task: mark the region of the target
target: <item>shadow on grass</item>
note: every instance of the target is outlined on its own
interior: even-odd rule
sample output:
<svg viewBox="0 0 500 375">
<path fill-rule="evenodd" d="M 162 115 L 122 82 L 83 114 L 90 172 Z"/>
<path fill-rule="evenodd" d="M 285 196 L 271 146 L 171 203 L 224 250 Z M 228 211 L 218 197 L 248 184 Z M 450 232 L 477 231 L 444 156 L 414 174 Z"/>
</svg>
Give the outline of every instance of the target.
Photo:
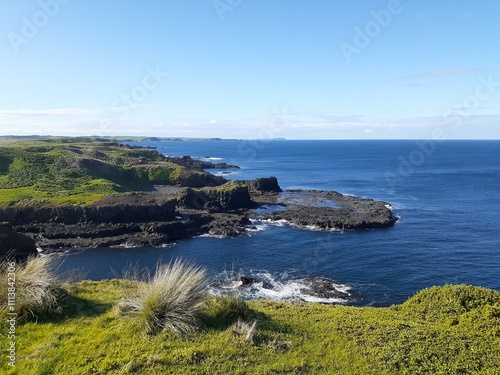
<svg viewBox="0 0 500 375">
<path fill-rule="evenodd" d="M 284 332 L 289 332 L 290 328 L 285 325 L 277 323 L 261 312 L 251 309 L 246 302 L 236 297 L 213 297 L 208 303 L 207 307 L 203 313 L 201 320 L 205 329 L 210 330 L 217 330 L 222 331 L 227 329 L 239 320 L 248 322 L 256 320 L 261 331 Z"/>
<path fill-rule="evenodd" d="M 53 323 L 62 322 L 68 319 L 83 317 L 95 317 L 103 314 L 110 310 L 114 305 L 110 303 L 102 303 L 92 300 L 81 298 L 70 294 L 65 291 L 62 291 L 60 297 L 60 307 L 58 312 L 44 313 L 36 315 L 28 316 L 26 320 L 29 321 L 35 321 L 39 323 Z"/>
</svg>

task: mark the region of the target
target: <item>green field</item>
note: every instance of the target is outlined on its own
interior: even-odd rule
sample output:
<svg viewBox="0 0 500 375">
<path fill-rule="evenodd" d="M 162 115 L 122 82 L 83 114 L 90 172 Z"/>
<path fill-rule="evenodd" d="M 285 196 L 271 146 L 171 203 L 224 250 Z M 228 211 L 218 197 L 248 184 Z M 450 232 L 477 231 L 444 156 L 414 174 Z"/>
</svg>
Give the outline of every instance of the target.
<svg viewBox="0 0 500 375">
<path fill-rule="evenodd" d="M 154 150 L 122 147 L 109 142 L 103 142 L 90 138 L 54 138 L 54 139 L 22 141 L 4 140 L 0 143 L 0 205 L 80 204 L 87 204 L 108 195 L 130 191 L 138 191 L 150 189 L 153 184 L 175 184 L 185 168 L 176 164 L 165 161 L 162 155 Z"/>
<path fill-rule="evenodd" d="M 165 331 L 155 336 L 145 335 L 138 316 L 119 312 L 117 306 L 121 298 L 137 289 L 137 282 L 121 280 L 108 280 L 99 282 L 84 281 L 67 285 L 69 295 L 63 304 L 63 315 L 41 319 L 37 322 L 18 323 L 16 332 L 17 348 L 16 368 L 12 369 L 2 359 L 0 372 L 10 374 L 268 374 L 500 374 L 500 293 L 484 288 L 465 286 L 434 287 L 421 292 L 403 304 L 385 308 L 337 306 L 308 303 L 282 303 L 266 301 L 248 301 L 249 309 L 245 319 L 258 319 L 255 335 L 248 341 L 231 327 L 235 317 L 229 316 L 214 298 L 204 312 L 202 329 L 186 338 L 179 338 Z M 5 339 L 2 347 L 7 348 Z"/>
</svg>

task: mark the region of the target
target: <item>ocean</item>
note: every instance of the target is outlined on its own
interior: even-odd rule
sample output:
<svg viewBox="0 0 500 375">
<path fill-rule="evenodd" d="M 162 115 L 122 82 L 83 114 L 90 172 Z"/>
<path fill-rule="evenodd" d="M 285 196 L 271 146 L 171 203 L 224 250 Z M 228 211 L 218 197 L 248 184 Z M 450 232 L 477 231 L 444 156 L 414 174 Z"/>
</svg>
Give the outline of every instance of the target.
<svg viewBox="0 0 500 375">
<path fill-rule="evenodd" d="M 218 279 L 225 271 L 243 274 L 274 285 L 273 290 L 255 286 L 243 292 L 243 298 L 294 299 L 328 302 L 305 295 L 300 281 L 309 277 L 323 277 L 335 280 L 339 289 L 348 290 L 355 298 L 355 305 L 385 306 L 403 302 L 420 290 L 434 285 L 455 284 L 471 284 L 500 290 L 500 141 L 304 141 L 257 140 L 253 141 L 185 141 L 133 143 L 137 145 L 156 147 L 159 152 L 172 156 L 186 155 L 239 165 L 241 170 L 211 170 L 212 173 L 230 172 L 227 179 L 250 179 L 261 177 L 276 176 L 282 189 L 305 189 L 332 190 L 387 201 L 400 219 L 393 228 L 360 231 L 326 232 L 255 222 L 256 229 L 235 238 L 200 237 L 182 241 L 163 248 L 117 248 L 80 250 L 59 256 L 58 272 L 63 275 L 75 269 L 86 278 L 96 280 L 121 276 L 124 268 L 132 266 L 152 268 L 161 259 L 164 263 L 178 256 L 206 267 L 211 278 Z"/>
</svg>

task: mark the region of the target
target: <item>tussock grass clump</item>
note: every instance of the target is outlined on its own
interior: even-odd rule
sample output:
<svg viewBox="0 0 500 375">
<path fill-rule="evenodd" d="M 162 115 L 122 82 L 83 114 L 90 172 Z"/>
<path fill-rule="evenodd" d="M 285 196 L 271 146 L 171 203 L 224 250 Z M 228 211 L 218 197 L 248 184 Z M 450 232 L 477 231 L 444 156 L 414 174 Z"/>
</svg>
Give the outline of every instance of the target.
<svg viewBox="0 0 500 375">
<path fill-rule="evenodd" d="M 245 341 L 251 343 L 253 342 L 256 331 L 257 324 L 257 320 L 253 320 L 248 322 L 238 318 L 237 322 L 232 325 L 232 332 L 236 335 L 245 337 Z"/>
<path fill-rule="evenodd" d="M 157 335 L 161 330 L 166 330 L 180 336 L 184 336 L 195 331 L 199 325 L 199 315 L 206 303 L 208 282 L 205 269 L 188 262 L 178 259 L 167 264 L 158 264 L 153 277 L 149 277 L 140 284 L 136 295 L 125 299 L 120 305 L 120 310 L 134 312 L 138 314 L 148 335 Z"/>
<path fill-rule="evenodd" d="M 25 261 L 21 263 L 16 263 L 9 257 L 5 257 L 0 262 L 0 279 L 7 281 L 0 284 L 0 297 L 2 314 L 8 310 L 9 291 L 16 296 L 10 299 L 14 301 L 13 310 L 9 310 L 9 312 L 16 312 L 19 320 L 29 320 L 52 314 L 58 314 L 62 312 L 62 308 L 60 303 L 63 296 L 63 291 L 52 271 L 50 257 L 30 257 Z"/>
</svg>

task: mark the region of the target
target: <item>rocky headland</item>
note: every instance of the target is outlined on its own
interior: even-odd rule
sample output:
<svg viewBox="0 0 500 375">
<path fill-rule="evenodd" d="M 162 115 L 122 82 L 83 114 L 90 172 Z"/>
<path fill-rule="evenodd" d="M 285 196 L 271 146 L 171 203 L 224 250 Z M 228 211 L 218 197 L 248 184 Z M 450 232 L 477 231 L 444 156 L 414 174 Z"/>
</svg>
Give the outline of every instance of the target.
<svg viewBox="0 0 500 375">
<path fill-rule="evenodd" d="M 295 190 L 289 190 L 276 197 L 275 204 L 282 206 L 283 210 L 274 210 L 270 207 L 272 212 L 261 214 L 258 218 L 274 222 L 281 222 L 300 227 L 321 230 L 354 230 L 389 227 L 397 221 L 397 217 L 393 215 L 392 211 L 388 203 L 351 195 L 346 195 L 333 191 Z"/>
<path fill-rule="evenodd" d="M 252 228 L 251 219 L 288 224 L 317 230 L 349 230 L 388 227 L 393 225 L 397 220 L 387 203 L 359 197 L 348 196 L 332 191 L 282 191 L 276 178 L 271 177 L 242 181 L 230 181 L 211 174 L 206 170 L 239 168 L 233 165 L 196 160 L 189 157 L 166 157 L 153 150 L 128 146 L 110 142 L 100 142 L 95 145 L 77 144 L 36 147 L 0 153 L 0 161 L 11 165 L 0 165 L 0 171 L 7 172 L 4 181 L 15 180 L 12 165 L 28 162 L 33 159 L 33 153 L 48 160 L 47 155 L 61 154 L 65 159 L 57 158 L 51 162 L 60 164 L 46 169 L 55 176 L 51 179 L 69 185 L 65 174 L 70 172 L 83 183 L 74 189 L 80 191 L 88 186 L 102 185 L 109 180 L 113 190 L 95 199 L 95 195 L 81 195 L 85 203 L 61 203 L 61 197 L 54 200 L 21 200 L 16 203 L 0 205 L 0 222 L 8 222 L 9 229 L 32 239 L 38 247 L 48 252 L 73 248 L 127 246 L 165 246 L 178 240 L 206 234 L 217 236 L 236 236 Z M 33 186 L 40 189 L 40 183 L 46 176 L 42 174 Z M 22 153 L 31 152 L 30 159 Z M 67 199 L 76 199 L 74 193 Z M 57 167 L 63 169 L 59 176 Z"/>
</svg>

